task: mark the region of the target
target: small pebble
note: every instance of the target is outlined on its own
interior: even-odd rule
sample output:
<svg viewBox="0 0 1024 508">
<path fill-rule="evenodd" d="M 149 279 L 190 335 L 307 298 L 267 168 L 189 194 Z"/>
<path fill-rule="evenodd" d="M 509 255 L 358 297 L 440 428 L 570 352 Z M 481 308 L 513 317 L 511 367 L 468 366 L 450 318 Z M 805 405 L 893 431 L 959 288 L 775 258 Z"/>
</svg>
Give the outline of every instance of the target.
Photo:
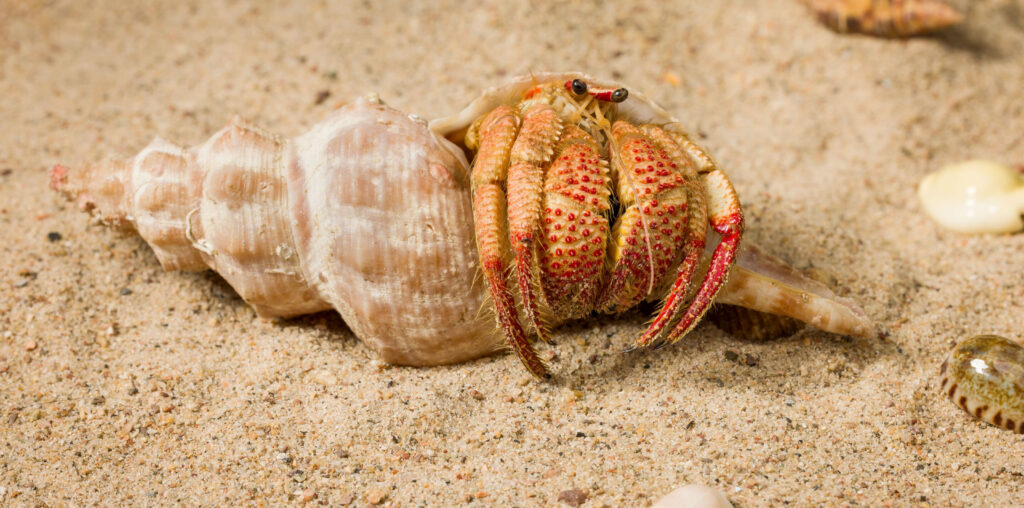
<svg viewBox="0 0 1024 508">
<path fill-rule="evenodd" d="M 332 95 L 330 90 L 326 89 L 319 91 L 316 95 L 314 102 L 315 105 L 319 105 L 323 103 Z"/>
<path fill-rule="evenodd" d="M 316 493 L 311 489 L 306 489 L 299 492 L 296 497 L 299 503 L 306 503 L 312 500 L 316 497 Z"/>
<path fill-rule="evenodd" d="M 333 373 L 328 370 L 322 369 L 318 369 L 310 372 L 306 378 L 317 384 L 324 386 L 335 386 L 338 382 L 338 378 Z"/>
<path fill-rule="evenodd" d="M 476 389 L 472 389 L 469 393 L 470 393 L 471 397 L 477 400 L 482 400 L 484 399 L 484 395 L 480 391 Z"/>
<path fill-rule="evenodd" d="M 1019 433 L 1024 433 L 1024 347 L 1005 338 L 993 335 L 978 335 L 965 340 L 952 349 L 940 370 L 941 381 L 940 390 L 956 404 L 969 414 L 993 425 Z"/>
<path fill-rule="evenodd" d="M 569 489 L 559 493 L 557 500 L 569 506 L 576 507 L 580 506 L 588 500 L 589 494 L 586 490 L 580 489 Z"/>
<path fill-rule="evenodd" d="M 38 345 L 36 341 L 31 339 L 25 343 L 24 347 L 26 351 L 31 351 L 36 349 Z"/>
<path fill-rule="evenodd" d="M 692 484 L 676 489 L 660 499 L 651 508 L 733 508 L 733 506 L 719 490 L 703 485 Z"/>
<path fill-rule="evenodd" d="M 129 288 L 123 288 L 121 289 L 120 290 L 120 295 L 125 296 L 130 295 L 134 292 Z"/>
<path fill-rule="evenodd" d="M 947 166 L 923 179 L 918 188 L 918 195 L 925 211 L 931 218 L 944 227 L 962 233 L 1010 233 L 1024 229 L 1021 215 L 1024 210 L 1024 179 L 1011 167 L 991 161 L 973 160 Z"/>
<path fill-rule="evenodd" d="M 61 240 L 62 239 L 62 235 L 58 232 L 49 232 L 47 235 L 47 239 L 51 242 L 57 242 Z"/>
<path fill-rule="evenodd" d="M 383 489 L 379 488 L 372 488 L 367 490 L 364 497 L 367 502 L 373 505 L 378 505 L 382 503 L 386 500 L 388 496 L 388 492 Z"/>
</svg>

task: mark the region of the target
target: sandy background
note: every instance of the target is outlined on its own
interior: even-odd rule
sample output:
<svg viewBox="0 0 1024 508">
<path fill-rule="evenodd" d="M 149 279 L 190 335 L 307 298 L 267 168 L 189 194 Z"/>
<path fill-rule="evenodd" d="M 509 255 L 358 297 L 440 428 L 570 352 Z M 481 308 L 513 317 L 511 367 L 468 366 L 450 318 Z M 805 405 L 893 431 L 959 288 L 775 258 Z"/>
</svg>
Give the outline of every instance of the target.
<svg viewBox="0 0 1024 508">
<path fill-rule="evenodd" d="M 646 505 L 678 485 L 695 482 L 717 486 L 738 506 L 817 505 L 1003 505 L 1024 503 L 1024 438 L 970 419 L 937 392 L 937 370 L 947 349 L 970 334 L 990 332 L 1021 339 L 1024 310 L 1024 235 L 964 237 L 941 230 L 923 215 L 913 188 L 923 175 L 949 162 L 976 157 L 1024 163 L 1024 3 L 1020 0 L 950 0 L 968 17 L 964 26 L 932 39 L 893 41 L 833 34 L 788 0 L 523 3 L 511 1 L 361 2 L 35 2 L 0 0 L 0 430 L 0 506 L 227 505 L 309 503 L 402 506 L 472 504 L 551 506 L 570 488 L 587 492 L 586 506 Z M 769 344 L 743 342 L 705 324 L 675 348 L 626 356 L 617 353 L 641 331 L 647 316 L 641 311 L 559 329 L 554 383 L 531 382 L 514 357 L 502 356 L 442 368 L 386 368 L 333 315 L 323 314 L 279 324 L 262 321 L 214 274 L 164 273 L 145 244 L 95 225 L 45 187 L 48 167 L 135 153 L 156 134 L 188 145 L 200 142 L 239 113 L 284 135 L 298 135 L 342 101 L 373 90 L 395 107 L 430 118 L 462 107 L 475 93 L 510 76 L 543 69 L 575 69 L 623 80 L 685 120 L 730 173 L 748 214 L 749 238 L 801 269 L 814 268 L 833 277 L 840 293 L 857 299 L 885 332 L 884 340 L 854 340 L 810 330 Z M 755 367 L 728 360 L 727 351 L 756 357 Z"/>
</svg>

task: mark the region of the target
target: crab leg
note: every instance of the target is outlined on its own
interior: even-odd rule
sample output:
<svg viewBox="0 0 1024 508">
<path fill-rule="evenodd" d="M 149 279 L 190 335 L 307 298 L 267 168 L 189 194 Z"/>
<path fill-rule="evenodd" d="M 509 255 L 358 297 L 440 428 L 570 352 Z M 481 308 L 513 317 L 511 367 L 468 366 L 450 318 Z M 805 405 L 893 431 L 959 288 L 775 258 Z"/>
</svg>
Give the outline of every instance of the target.
<svg viewBox="0 0 1024 508">
<path fill-rule="evenodd" d="M 711 227 L 723 237 L 714 252 L 705 279 L 681 320 L 673 329 L 657 346 L 674 343 L 691 330 L 700 320 L 724 283 L 729 270 L 735 259 L 743 229 L 744 221 L 737 194 L 725 174 L 716 169 L 702 176 L 707 192 Z M 674 292 L 672 296 L 678 299 L 684 298 L 685 294 Z"/>
<path fill-rule="evenodd" d="M 504 194 L 497 184 L 485 184 L 478 189 L 474 198 L 474 212 L 478 249 L 482 269 L 499 321 L 510 347 L 514 350 L 529 372 L 539 378 L 550 378 L 545 367 L 530 343 L 520 323 L 512 294 L 506 283 L 505 272 L 505 264 L 502 257 L 505 234 L 504 227 Z"/>
<path fill-rule="evenodd" d="M 522 127 L 511 149 L 508 179 L 508 210 L 511 246 L 514 252 L 517 281 L 525 314 L 542 340 L 550 342 L 547 329 L 539 317 L 537 300 L 534 289 L 538 282 L 536 255 L 540 225 L 544 167 L 552 158 L 554 146 L 561 134 L 562 125 L 557 113 L 549 106 L 541 104 L 530 107 L 525 113 Z"/>
<path fill-rule="evenodd" d="M 496 312 L 498 320 L 510 347 L 516 352 L 525 367 L 537 378 L 550 378 L 544 365 L 532 347 L 520 323 L 513 296 L 506 283 L 506 267 L 504 258 L 507 251 L 506 200 L 501 185 L 507 179 L 509 155 L 519 127 L 519 118 L 511 108 L 503 106 L 495 109 L 471 130 L 467 138 L 467 144 L 480 146 L 472 171 L 473 201 L 475 231 L 481 266 Z"/>
</svg>

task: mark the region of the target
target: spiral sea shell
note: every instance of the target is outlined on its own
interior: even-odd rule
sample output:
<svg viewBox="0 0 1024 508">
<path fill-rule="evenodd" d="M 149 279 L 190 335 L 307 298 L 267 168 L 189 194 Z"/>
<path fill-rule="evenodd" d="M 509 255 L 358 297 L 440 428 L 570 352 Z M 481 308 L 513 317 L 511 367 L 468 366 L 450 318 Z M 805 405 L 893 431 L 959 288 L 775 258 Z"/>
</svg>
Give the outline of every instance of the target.
<svg viewBox="0 0 1024 508">
<path fill-rule="evenodd" d="M 287 140 L 237 119 L 201 145 L 186 150 L 158 138 L 131 159 L 105 162 L 76 171 L 58 165 L 51 171 L 51 185 L 112 226 L 138 233 L 152 247 L 165 270 L 215 270 L 263 317 L 287 317 L 336 308 L 353 332 L 390 363 L 414 365 L 453 363 L 493 353 L 503 347 L 478 270 L 466 155 L 460 143 L 471 122 L 500 104 L 513 104 L 535 82 L 582 77 L 600 86 L 620 86 L 573 73 L 543 73 L 517 79 L 488 91 L 457 114 L 427 123 L 371 99 L 360 99 L 340 108 L 305 134 Z M 755 310 L 786 315 L 839 334 L 868 335 L 874 326 L 855 305 L 750 245 L 744 247 L 718 300 Z M 619 114 L 636 122 L 669 125 L 677 121 L 640 93 L 632 92 Z"/>
</svg>

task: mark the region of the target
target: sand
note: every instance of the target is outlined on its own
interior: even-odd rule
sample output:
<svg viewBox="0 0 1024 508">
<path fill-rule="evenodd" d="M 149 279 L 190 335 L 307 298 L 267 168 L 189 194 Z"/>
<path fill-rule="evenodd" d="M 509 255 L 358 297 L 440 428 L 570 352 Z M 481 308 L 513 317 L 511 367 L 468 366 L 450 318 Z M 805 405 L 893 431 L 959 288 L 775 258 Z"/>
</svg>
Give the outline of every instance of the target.
<svg viewBox="0 0 1024 508">
<path fill-rule="evenodd" d="M 588 506 L 643 506 L 683 483 L 706 483 L 723 491 L 736 506 L 1010 505 L 1024 503 L 1024 439 L 970 418 L 937 392 L 938 367 L 951 345 L 982 331 L 1024 339 L 1024 235 L 966 237 L 944 231 L 923 215 L 914 187 L 925 174 L 948 163 L 977 157 L 1024 163 L 1024 4 L 1019 0 L 950 0 L 967 17 L 964 25 L 937 37 L 899 41 L 833 34 L 789 0 L 522 3 L 513 1 L 437 2 L 48 2 L 0 0 L 0 412 L 0 506 L 329 504 L 554 506 L 570 490 Z M 279 323 L 262 321 L 215 274 L 164 273 L 146 244 L 99 226 L 48 189 L 46 171 L 57 162 L 73 165 L 136 152 L 157 134 L 185 145 L 199 143 L 238 113 L 289 137 L 301 133 L 339 103 L 374 90 L 395 107 L 430 118 L 461 108 L 474 94 L 515 74 L 568 68 L 622 80 L 682 118 L 727 169 L 747 209 L 748 238 L 795 266 L 831 276 L 838 293 L 856 299 L 883 331 L 878 339 L 843 338 L 810 329 L 771 343 L 744 342 L 705 323 L 677 346 L 650 353 L 619 354 L 646 324 L 645 312 L 598 318 L 556 330 L 555 382 L 533 382 L 513 357 L 501 355 L 447 368 L 386 367 L 331 313 Z"/>
</svg>

